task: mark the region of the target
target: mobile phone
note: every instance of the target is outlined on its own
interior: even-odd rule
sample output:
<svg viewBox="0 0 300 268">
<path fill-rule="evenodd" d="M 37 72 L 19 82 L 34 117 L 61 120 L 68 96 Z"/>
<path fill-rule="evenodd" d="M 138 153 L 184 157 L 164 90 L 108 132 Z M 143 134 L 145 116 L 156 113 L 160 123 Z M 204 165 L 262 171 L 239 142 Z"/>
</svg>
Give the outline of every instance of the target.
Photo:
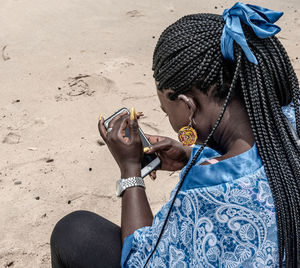
<svg viewBox="0 0 300 268">
<path fill-rule="evenodd" d="M 144 154 L 144 156 L 141 164 L 142 166 L 141 175 L 143 179 L 146 176 L 154 170 L 159 166 L 161 162 L 159 158 L 156 153 L 152 153 L 154 154 Z M 130 113 L 128 109 L 126 108 L 122 108 L 105 120 L 104 123 L 105 128 L 108 129 L 109 124 L 112 120 L 115 117 L 125 112 Z M 139 131 L 143 147 L 148 147 L 151 145 L 140 127 L 139 126 Z M 127 126 L 125 130 L 125 136 L 128 137 L 130 136 L 128 126 Z"/>
</svg>

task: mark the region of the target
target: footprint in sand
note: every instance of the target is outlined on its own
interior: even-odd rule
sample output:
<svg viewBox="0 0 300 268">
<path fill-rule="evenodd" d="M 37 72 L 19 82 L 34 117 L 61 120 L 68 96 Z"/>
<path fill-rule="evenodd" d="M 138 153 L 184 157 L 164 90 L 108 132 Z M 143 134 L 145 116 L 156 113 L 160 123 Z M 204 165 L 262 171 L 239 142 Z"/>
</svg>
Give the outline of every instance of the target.
<svg viewBox="0 0 300 268">
<path fill-rule="evenodd" d="M 108 94 L 115 86 L 115 82 L 110 79 L 104 76 L 95 74 L 91 75 L 83 74 L 78 75 L 67 79 L 67 84 L 63 87 L 59 89 L 64 93 L 55 96 L 56 101 L 67 100 L 69 99 L 63 96 L 76 97 L 83 95 L 88 96 L 92 96 L 98 92 L 102 94 Z"/>
<path fill-rule="evenodd" d="M 126 12 L 126 15 L 130 17 L 140 17 L 144 16 L 140 11 L 136 10 L 134 10 Z"/>
<path fill-rule="evenodd" d="M 9 132 L 4 138 L 2 142 L 2 143 L 11 144 L 18 144 L 20 141 L 21 140 L 21 136 L 18 134 L 13 132 Z"/>
</svg>

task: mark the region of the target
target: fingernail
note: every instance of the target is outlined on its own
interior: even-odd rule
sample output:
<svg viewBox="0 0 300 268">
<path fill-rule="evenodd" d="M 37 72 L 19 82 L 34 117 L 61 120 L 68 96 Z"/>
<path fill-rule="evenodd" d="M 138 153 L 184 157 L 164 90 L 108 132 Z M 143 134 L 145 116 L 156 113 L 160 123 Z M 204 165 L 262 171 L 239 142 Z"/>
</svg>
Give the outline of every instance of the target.
<svg viewBox="0 0 300 268">
<path fill-rule="evenodd" d="M 137 119 L 136 115 L 135 108 L 131 108 L 130 115 L 130 119 L 132 120 L 136 120 Z"/>
<path fill-rule="evenodd" d="M 100 114 L 99 119 L 100 122 L 102 119 L 102 114 Z"/>
<path fill-rule="evenodd" d="M 150 151 L 150 148 L 148 147 L 144 147 L 143 149 L 144 153 L 146 153 Z"/>
</svg>

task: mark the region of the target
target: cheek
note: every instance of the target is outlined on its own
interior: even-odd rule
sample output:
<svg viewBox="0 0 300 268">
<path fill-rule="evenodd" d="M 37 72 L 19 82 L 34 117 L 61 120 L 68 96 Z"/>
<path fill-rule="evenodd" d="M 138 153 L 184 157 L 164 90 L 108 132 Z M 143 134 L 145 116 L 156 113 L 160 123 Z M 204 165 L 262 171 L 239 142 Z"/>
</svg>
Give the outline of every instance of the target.
<svg viewBox="0 0 300 268">
<path fill-rule="evenodd" d="M 180 113 L 173 113 L 173 114 L 169 116 L 169 121 L 171 125 L 175 132 L 177 132 L 183 127 L 188 125 L 189 123 L 189 122 L 188 118 L 187 118 Z"/>
<path fill-rule="evenodd" d="M 180 127 L 177 120 L 176 119 L 176 118 L 169 116 L 169 121 L 171 125 L 175 132 L 178 132 L 180 128 Z"/>
</svg>

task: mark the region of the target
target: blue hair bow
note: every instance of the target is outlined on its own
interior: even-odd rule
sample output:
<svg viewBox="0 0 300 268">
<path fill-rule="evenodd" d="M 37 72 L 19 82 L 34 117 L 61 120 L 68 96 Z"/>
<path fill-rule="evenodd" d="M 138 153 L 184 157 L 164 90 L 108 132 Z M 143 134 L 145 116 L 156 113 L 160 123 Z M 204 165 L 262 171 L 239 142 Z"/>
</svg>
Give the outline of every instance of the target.
<svg viewBox="0 0 300 268">
<path fill-rule="evenodd" d="M 266 38 L 275 35 L 282 29 L 274 24 L 283 14 L 283 12 L 278 12 L 274 11 L 255 5 L 245 4 L 238 2 L 230 9 L 225 9 L 223 14 L 223 18 L 225 22 L 221 39 L 221 50 L 224 57 L 226 59 L 234 61 L 234 50 L 233 41 L 237 42 L 243 50 L 248 60 L 254 64 L 258 64 L 257 60 L 255 56 L 250 49 L 248 45 L 242 28 L 241 23 L 242 22 L 250 26 L 256 35 L 260 38 Z"/>
</svg>

